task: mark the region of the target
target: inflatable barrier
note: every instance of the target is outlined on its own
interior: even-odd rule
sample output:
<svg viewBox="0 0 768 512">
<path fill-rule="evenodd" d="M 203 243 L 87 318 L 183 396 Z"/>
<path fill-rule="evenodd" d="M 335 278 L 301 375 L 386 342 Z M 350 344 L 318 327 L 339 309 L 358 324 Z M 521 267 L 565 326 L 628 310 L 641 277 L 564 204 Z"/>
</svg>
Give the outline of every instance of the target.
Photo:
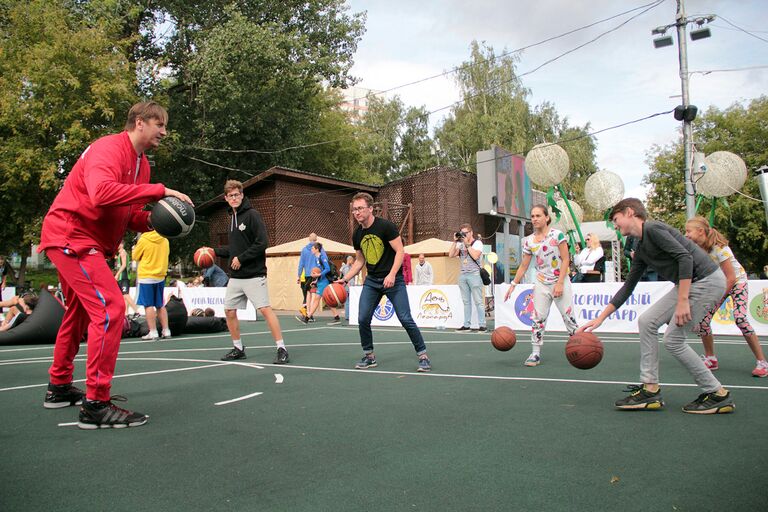
<svg viewBox="0 0 768 512">
<path fill-rule="evenodd" d="M 7 331 L 0 332 L 0 345 L 55 344 L 56 339 L 65 311 L 62 305 L 56 298 L 46 291 L 42 291 L 39 296 L 39 301 L 34 311 L 22 324 Z M 188 317 L 186 308 L 182 300 L 172 295 L 166 305 L 169 321 L 169 327 L 173 336 L 178 336 L 189 333 L 194 334 L 215 333 L 227 330 L 225 319 L 213 317 Z M 148 334 L 145 317 L 134 320 L 126 318 L 122 338 L 138 337 Z"/>
<path fill-rule="evenodd" d="M 32 314 L 21 324 L 7 331 L 0 332 L 0 345 L 48 344 L 54 344 L 64 313 L 64 309 L 61 303 L 47 291 L 42 291 L 39 296 L 39 301 Z"/>
</svg>

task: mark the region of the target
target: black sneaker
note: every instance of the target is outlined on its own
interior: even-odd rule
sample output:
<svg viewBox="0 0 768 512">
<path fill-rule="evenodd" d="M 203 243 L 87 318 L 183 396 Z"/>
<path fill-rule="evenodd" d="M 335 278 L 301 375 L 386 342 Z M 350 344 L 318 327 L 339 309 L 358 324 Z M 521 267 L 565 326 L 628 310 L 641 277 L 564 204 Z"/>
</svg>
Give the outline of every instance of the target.
<svg viewBox="0 0 768 512">
<path fill-rule="evenodd" d="M 149 419 L 148 415 L 121 408 L 113 404 L 111 400 L 118 400 L 125 401 L 125 398 L 120 396 L 114 396 L 108 401 L 90 401 L 84 400 L 80 410 L 79 417 L 78 428 L 83 429 L 124 428 L 144 425 Z"/>
<path fill-rule="evenodd" d="M 332 321 L 327 324 L 328 326 L 332 326 L 339 325 L 341 324 L 340 315 L 339 317 L 338 315 L 334 317 Z"/>
<path fill-rule="evenodd" d="M 486 330 L 488 329 L 484 326 L 481 326 L 477 328 L 479 329 L 470 329 L 475 333 L 481 332 L 480 333 L 488 331 Z"/>
<path fill-rule="evenodd" d="M 469 331 L 471 330 L 470 327 L 464 326 L 454 330 L 457 332 Z"/>
<path fill-rule="evenodd" d="M 286 349 L 280 346 L 277 350 L 276 357 L 273 364 L 286 364 L 290 362 L 289 355 Z"/>
<path fill-rule="evenodd" d="M 85 396 L 85 392 L 71 384 L 59 385 L 54 385 L 49 382 L 44 401 L 44 407 L 50 409 L 61 408 L 70 406 L 81 405 Z"/>
<path fill-rule="evenodd" d="M 695 414 L 719 414 L 732 413 L 735 409 L 735 405 L 729 391 L 723 396 L 719 396 L 714 393 L 704 393 L 700 395 L 692 402 L 683 407 L 683 412 Z"/>
<path fill-rule="evenodd" d="M 309 321 L 308 317 L 307 317 L 304 315 L 296 315 L 295 318 L 302 323 L 306 325 Z"/>
<path fill-rule="evenodd" d="M 372 354 L 368 354 L 363 356 L 363 357 L 355 366 L 356 369 L 366 369 L 373 368 L 377 367 L 377 362 L 375 358 Z"/>
<path fill-rule="evenodd" d="M 220 359 L 223 361 L 228 361 L 241 359 L 245 359 L 246 357 L 244 349 L 242 351 L 236 347 L 232 347 L 234 348 Z"/>
<path fill-rule="evenodd" d="M 631 392 L 628 396 L 615 402 L 615 407 L 628 410 L 641 409 L 646 409 L 657 410 L 663 408 L 664 404 L 661 395 L 660 389 L 654 393 L 647 390 L 642 386 L 631 385 L 625 390 Z"/>
</svg>

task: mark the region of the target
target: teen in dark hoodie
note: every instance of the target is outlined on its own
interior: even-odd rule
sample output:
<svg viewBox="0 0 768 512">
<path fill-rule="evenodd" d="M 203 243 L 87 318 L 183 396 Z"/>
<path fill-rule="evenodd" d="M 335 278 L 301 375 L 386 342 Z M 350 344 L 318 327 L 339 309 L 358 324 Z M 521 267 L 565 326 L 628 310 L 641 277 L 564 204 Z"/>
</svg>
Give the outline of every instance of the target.
<svg viewBox="0 0 768 512">
<path fill-rule="evenodd" d="M 265 319 L 277 346 L 276 364 L 284 364 L 290 361 L 282 336 L 279 321 L 270 304 L 267 283 L 266 252 L 268 245 L 268 239 L 266 227 L 259 213 L 252 208 L 247 198 L 244 198 L 242 183 L 235 180 L 228 180 L 224 187 L 224 196 L 230 208 L 229 244 L 215 249 L 216 256 L 228 258 L 231 271 L 231 277 L 227 285 L 224 305 L 227 323 L 233 343 L 233 349 L 221 358 L 226 361 L 245 359 L 245 348 L 242 343 L 237 309 L 246 309 L 248 299 L 252 302 Z"/>
</svg>

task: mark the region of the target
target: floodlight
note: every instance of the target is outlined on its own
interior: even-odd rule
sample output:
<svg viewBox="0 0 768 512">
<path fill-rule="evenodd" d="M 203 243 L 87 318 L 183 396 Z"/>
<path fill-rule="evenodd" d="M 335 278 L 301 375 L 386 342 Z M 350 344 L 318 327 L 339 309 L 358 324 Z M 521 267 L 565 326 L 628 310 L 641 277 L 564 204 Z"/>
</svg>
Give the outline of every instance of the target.
<svg viewBox="0 0 768 512">
<path fill-rule="evenodd" d="M 671 46 L 674 44 L 672 36 L 665 36 L 654 39 L 653 43 L 655 48 L 660 48 L 664 47 Z"/>
<path fill-rule="evenodd" d="M 707 27 L 695 29 L 690 31 L 690 38 L 694 41 L 702 39 L 711 37 L 711 30 Z"/>
</svg>

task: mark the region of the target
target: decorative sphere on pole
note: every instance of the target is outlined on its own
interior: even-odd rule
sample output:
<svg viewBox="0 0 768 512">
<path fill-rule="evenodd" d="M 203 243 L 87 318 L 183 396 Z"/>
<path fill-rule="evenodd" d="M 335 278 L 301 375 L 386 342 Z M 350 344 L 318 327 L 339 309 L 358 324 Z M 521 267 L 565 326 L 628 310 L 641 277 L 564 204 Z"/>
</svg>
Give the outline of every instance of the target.
<svg viewBox="0 0 768 512">
<path fill-rule="evenodd" d="M 743 186 L 746 180 L 748 174 L 746 165 L 742 158 L 732 152 L 724 151 L 717 151 L 706 157 L 705 160 L 706 171 L 697 184 L 697 189 L 698 193 L 707 197 L 726 197 L 740 190 Z"/>
<path fill-rule="evenodd" d="M 531 181 L 537 185 L 543 187 L 548 187 L 558 185 L 567 175 L 569 171 L 569 158 L 565 150 L 556 144 L 550 143 L 543 143 L 535 146 L 527 153 L 525 160 L 525 166 L 526 172 Z"/>
<path fill-rule="evenodd" d="M 579 204 L 572 200 L 568 201 L 575 216 L 577 222 L 572 218 L 568 207 L 563 199 L 557 199 L 557 207 L 561 213 L 560 221 L 553 224 L 553 228 L 566 232 L 573 230 L 577 230 L 577 224 L 581 225 L 583 218 L 583 210 Z M 556 219 L 556 215 L 550 210 L 550 217 L 554 220 Z"/>
<path fill-rule="evenodd" d="M 587 179 L 584 189 L 585 200 L 595 209 L 602 212 L 613 206 L 623 199 L 625 190 L 623 180 L 618 174 L 606 170 L 602 170 L 595 173 Z"/>
</svg>

